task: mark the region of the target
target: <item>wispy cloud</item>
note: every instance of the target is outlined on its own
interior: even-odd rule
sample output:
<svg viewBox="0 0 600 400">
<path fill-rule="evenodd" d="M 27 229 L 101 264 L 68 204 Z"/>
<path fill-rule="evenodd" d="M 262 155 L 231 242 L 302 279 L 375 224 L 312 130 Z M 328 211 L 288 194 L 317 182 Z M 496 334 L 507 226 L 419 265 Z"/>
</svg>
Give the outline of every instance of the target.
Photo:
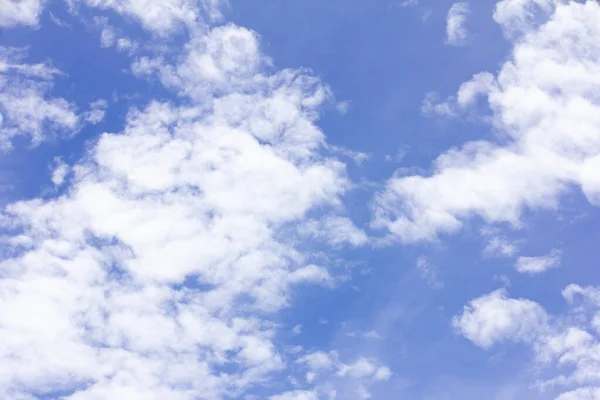
<svg viewBox="0 0 600 400">
<path fill-rule="evenodd" d="M 447 26 L 446 31 L 448 44 L 456 46 L 464 45 L 468 43 L 469 33 L 465 26 L 470 12 L 469 4 L 465 2 L 459 2 L 453 4 L 447 14 Z"/>
<path fill-rule="evenodd" d="M 544 256 L 532 257 L 521 256 L 516 261 L 515 268 L 518 272 L 532 275 L 541 274 L 549 269 L 558 267 L 560 264 L 562 252 L 557 249 L 553 249 L 550 253 Z"/>
<path fill-rule="evenodd" d="M 76 133 L 80 127 L 80 118 L 76 111 L 76 106 L 65 99 L 60 97 L 53 97 L 49 95 L 53 86 L 53 82 L 56 77 L 62 77 L 64 73 L 47 63 L 28 64 L 25 60 L 26 52 L 19 49 L 0 47 L 0 106 L 2 110 L 0 117 L 0 147 L 6 150 L 11 148 L 13 139 L 18 136 L 26 136 L 35 146 L 53 136 L 70 136 Z"/>
<path fill-rule="evenodd" d="M 444 283 L 439 279 L 438 274 L 428 261 L 426 257 L 422 256 L 417 259 L 417 267 L 422 277 L 432 289 L 440 290 L 444 288 Z"/>
</svg>

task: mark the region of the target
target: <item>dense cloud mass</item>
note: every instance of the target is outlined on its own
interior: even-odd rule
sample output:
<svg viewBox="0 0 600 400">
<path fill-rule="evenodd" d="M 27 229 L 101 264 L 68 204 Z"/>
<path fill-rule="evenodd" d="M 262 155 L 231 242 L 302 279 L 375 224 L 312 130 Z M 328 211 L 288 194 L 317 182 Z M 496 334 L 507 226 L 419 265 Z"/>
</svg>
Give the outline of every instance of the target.
<svg viewBox="0 0 600 400">
<path fill-rule="evenodd" d="M 523 211 L 558 207 L 561 195 L 574 185 L 579 186 L 591 203 L 597 204 L 600 190 L 596 169 L 600 155 L 600 100 L 598 96 L 600 64 L 600 7 L 596 2 L 557 4 L 549 20 L 539 27 L 529 25 L 525 28 L 530 1 L 503 1 L 497 6 L 496 19 L 506 28 L 513 28 L 515 24 L 526 30 L 516 42 L 511 59 L 504 64 L 496 77 L 486 72 L 475 75 L 472 80 L 463 84 L 456 97 L 432 108 L 443 114 L 458 114 L 473 105 L 481 95 L 488 101 L 494 126 L 503 135 L 501 143 L 483 140 L 466 143 L 441 155 L 435 162 L 431 176 L 403 176 L 389 180 L 385 189 L 376 196 L 374 225 L 388 228 L 400 241 L 409 242 L 434 239 L 440 234 L 458 231 L 465 219 L 477 216 L 489 223 L 507 222 L 518 228 Z M 548 7 L 551 2 L 531 2 Z"/>
<path fill-rule="evenodd" d="M 39 22 L 39 18 L 43 8 L 44 2 L 43 0 L 23 0 L 19 1 L 7 0 L 2 0 L 0 3 L 1 8 L 0 15 L 0 27 L 12 27 L 25 25 L 36 26 Z"/>
<path fill-rule="evenodd" d="M 196 2 L 88 2 L 92 6 L 106 8 L 140 19 L 142 26 L 165 35 L 179 21 L 189 26 L 192 37 L 177 65 L 153 61 L 164 85 L 193 100 L 183 107 L 167 102 L 151 101 L 142 109 L 131 108 L 123 132 L 104 133 L 82 161 L 70 166 L 60 162 L 52 177 L 56 185 L 68 184 L 60 197 L 19 202 L 8 205 L 2 215 L 4 255 L 0 285 L 1 398 L 21 399 L 61 392 L 65 399 L 185 399 L 237 397 L 250 388 L 268 381 L 271 374 L 285 368 L 284 356 L 274 343 L 278 328 L 268 317 L 289 303 L 288 288 L 302 284 L 330 284 L 334 279 L 325 268 L 310 263 L 308 256 L 296 250 L 287 225 L 299 223 L 313 207 L 337 206 L 348 187 L 344 163 L 323 155 L 324 136 L 314 122 L 329 91 L 318 79 L 302 71 L 288 70 L 262 75 L 258 39 L 253 32 L 232 24 L 208 29 L 199 17 L 213 13 L 212 8 L 199 8 Z M 3 138 L 8 147 L 11 136 L 28 133 L 36 143 L 43 139 L 43 121 L 73 130 L 79 121 L 73 106 L 62 99 L 45 99 L 43 90 L 59 72 L 46 64 L 15 64 L 16 53 L 3 49 L 3 71 L 27 77 L 17 84 L 6 78 L 1 99 L 4 108 Z M 275 398 L 317 397 L 316 392 L 299 390 Z M 104 103 L 94 104 L 89 120 L 102 120 Z M 361 375 L 358 380 L 379 379 L 375 372 Z M 343 229 L 359 230 L 347 222 Z M 132 68 L 140 71 L 141 58 Z"/>
</svg>

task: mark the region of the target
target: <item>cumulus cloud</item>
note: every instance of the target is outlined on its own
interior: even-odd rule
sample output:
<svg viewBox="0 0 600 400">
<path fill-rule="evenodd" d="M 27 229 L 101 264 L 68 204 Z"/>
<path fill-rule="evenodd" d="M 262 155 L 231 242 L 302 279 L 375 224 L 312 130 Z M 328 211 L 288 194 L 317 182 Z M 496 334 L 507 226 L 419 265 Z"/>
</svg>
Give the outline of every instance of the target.
<svg viewBox="0 0 600 400">
<path fill-rule="evenodd" d="M 533 275 L 543 273 L 549 269 L 558 267 L 560 265 L 561 255 L 561 250 L 555 249 L 545 256 L 533 257 L 526 257 L 522 256 L 518 258 L 514 268 L 519 272 Z"/>
<path fill-rule="evenodd" d="M 258 320 L 235 305 L 247 297 L 245 308 L 275 311 L 288 303 L 287 287 L 296 282 L 322 280 L 329 276 L 322 269 L 302 267 L 302 256 L 276 237 L 276 226 L 301 218 L 313 205 L 330 203 L 342 189 L 344 181 L 339 163 L 325 160 L 294 164 L 258 142 L 251 131 L 233 127 L 217 116 L 201 120 L 193 109 L 178 109 L 162 103 L 152 103 L 144 110 L 131 112 L 124 132 L 103 135 L 90 155 L 91 161 L 75 165 L 68 194 L 56 199 L 11 204 L 3 217 L 19 228 L 27 246 L 16 253 L 22 255 L 3 261 L 3 271 L 14 271 L 2 282 L 4 295 L 0 306 L 4 355 L 1 387 L 8 392 L 46 389 L 72 392 L 68 399 L 108 398 L 217 398 L 240 391 L 266 378 L 270 372 L 284 367 L 271 339 L 274 333 L 265 321 Z M 231 375 L 212 375 L 226 361 L 238 367 Z M 56 366 L 56 353 L 66 362 Z M 35 286 L 35 296 L 26 295 Z"/>
<path fill-rule="evenodd" d="M 595 173 L 600 156 L 600 99 L 597 94 L 600 83 L 600 4 L 591 1 L 586 3 L 570 2 L 557 5 L 548 20 L 515 42 L 511 57 L 496 76 L 488 73 L 477 74 L 471 81 L 462 85 L 457 96 L 435 109 L 462 112 L 474 105 L 477 98 L 485 98 L 492 112 L 491 120 L 495 129 L 504 135 L 503 145 L 493 141 L 473 141 L 448 151 L 437 158 L 430 176 L 401 176 L 390 179 L 385 188 L 375 198 L 373 226 L 387 228 L 402 242 L 433 240 L 441 233 L 452 233 L 460 229 L 464 220 L 476 216 L 488 223 L 507 223 L 518 229 L 524 210 L 554 209 L 559 205 L 561 195 L 578 185 L 592 204 L 598 204 L 600 181 Z"/>
<path fill-rule="evenodd" d="M 201 7 L 212 7 L 218 2 L 172 1 L 157 2 L 88 0 L 87 4 L 137 18 L 145 28 L 162 35 L 179 25 L 190 26 L 190 39 L 180 56 L 168 61 L 159 57 L 138 61 L 133 70 L 156 74 L 173 93 L 186 99 L 183 105 L 151 99 L 146 106 L 130 109 L 122 129 L 102 134 L 81 160 L 68 167 L 58 159 L 51 178 L 55 185 L 65 187 L 60 196 L 12 203 L 3 208 L 0 218 L 4 231 L 0 286 L 0 398 L 19 399 L 62 393 L 65 400 L 86 400 L 111 398 L 176 400 L 240 398 L 253 386 L 262 385 L 286 367 L 286 358 L 276 339 L 279 329 L 273 316 L 292 301 L 291 288 L 301 284 L 330 284 L 334 279 L 326 267 L 312 264 L 310 252 L 302 252 L 299 245 L 313 239 L 296 233 L 309 214 L 316 209 L 328 215 L 342 209 L 340 197 L 350 188 L 344 164 L 330 154 L 323 134 L 316 124 L 321 106 L 329 97 L 329 89 L 305 70 L 262 71 L 268 60 L 261 54 L 256 33 L 229 23 L 211 28 L 201 22 Z M 43 137 L 41 127 L 48 122 L 75 128 L 81 119 L 95 124 L 104 117 L 105 101 L 91 103 L 90 110 L 79 118 L 65 100 L 55 100 L 56 112 L 48 114 L 36 103 L 36 114 L 4 115 L 3 128 L 15 126 L 14 132 L 26 131 L 34 139 Z M 368 374 L 357 366 L 336 360 L 329 376 L 360 387 L 389 378 L 391 371 L 371 358 Z M 2 67 L 28 79 L 45 82 L 59 73 L 49 66 L 9 62 Z M 358 244 L 365 239 L 348 220 L 324 220 L 335 236 Z M 311 391 L 282 393 L 277 399 L 311 399 Z M 19 126 L 30 118 L 38 131 Z M 337 378 L 342 366 L 346 372 Z"/>
<path fill-rule="evenodd" d="M 52 98 L 48 94 L 52 88 L 53 79 L 63 74 L 59 70 L 46 63 L 29 64 L 24 61 L 25 55 L 23 50 L 0 47 L 0 146 L 4 149 L 10 149 L 12 139 L 17 136 L 27 136 L 35 146 L 53 135 L 69 136 L 75 134 L 80 127 L 80 119 L 76 112 L 76 107 L 63 98 Z"/>
<path fill-rule="evenodd" d="M 40 16 L 43 10 L 44 0 L 0 0 L 0 27 L 30 26 L 34 26 L 38 25 Z"/>
<path fill-rule="evenodd" d="M 508 298 L 506 291 L 498 291 L 474 300 L 466 307 L 462 314 L 455 318 L 453 324 L 461 333 L 475 344 L 485 348 L 504 340 L 509 340 L 523 343 L 529 346 L 533 355 L 532 360 L 540 374 L 540 378 L 533 386 L 542 391 L 558 393 L 557 400 L 595 399 L 600 382 L 600 336 L 594 325 L 595 318 L 600 310 L 600 289 L 595 287 L 583 288 L 577 285 L 570 285 L 562 292 L 571 307 L 565 314 L 554 316 L 549 314 L 538 304 L 529 300 Z"/>
<path fill-rule="evenodd" d="M 209 101 L 214 94 L 219 95 L 225 92 L 235 90 L 242 90 L 263 85 L 267 87 L 277 83 L 273 80 L 285 79 L 285 73 L 294 74 L 291 70 L 283 72 L 275 76 L 264 76 L 260 73 L 261 67 L 267 63 L 267 58 L 261 54 L 257 34 L 250 30 L 230 24 L 212 28 L 208 34 L 201 31 L 193 34 L 193 38 L 187 45 L 178 65 L 165 64 L 162 58 L 141 57 L 132 67 L 133 72 L 140 76 L 158 74 L 163 83 L 198 101 Z M 273 107 L 284 105 L 275 98 L 271 101 Z M 265 110 L 273 119 L 277 116 L 271 114 L 276 110 Z M 292 112 L 292 109 L 278 109 L 279 112 Z M 240 102 L 240 106 L 250 107 Z M 304 75 L 305 79 L 314 79 Z M 289 118 L 288 114 L 281 118 Z M 234 111 L 230 112 L 234 118 Z"/>
<path fill-rule="evenodd" d="M 470 13 L 470 8 L 468 3 L 464 2 L 453 3 L 448 12 L 446 21 L 447 25 L 446 31 L 447 39 L 446 38 L 448 44 L 456 46 L 464 45 L 468 42 L 469 34 L 465 26 L 468 17 Z"/>
<path fill-rule="evenodd" d="M 499 341 L 509 339 L 517 341 L 526 341 L 538 330 L 543 328 L 546 324 L 547 316 L 543 308 L 536 303 L 525 299 L 509 299 L 505 289 L 501 289 L 471 301 L 465 308 L 461 315 L 453 319 L 453 327 L 478 346 L 486 348 Z"/>
</svg>

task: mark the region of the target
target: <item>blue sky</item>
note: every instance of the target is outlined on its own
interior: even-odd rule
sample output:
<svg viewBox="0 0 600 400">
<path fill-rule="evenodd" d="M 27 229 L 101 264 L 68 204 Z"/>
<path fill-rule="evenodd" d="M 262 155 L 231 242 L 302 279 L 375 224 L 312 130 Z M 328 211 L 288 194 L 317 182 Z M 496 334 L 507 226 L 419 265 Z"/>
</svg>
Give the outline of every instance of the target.
<svg viewBox="0 0 600 400">
<path fill-rule="evenodd" d="M 596 253 L 600 198 L 600 11 L 599 3 L 561 0 L 441 1 L 151 0 L 0 1 L 0 111 L 2 256 L 0 270 L 0 398 L 13 400 L 186 399 L 309 400 L 332 399 L 519 399 L 600 400 L 600 278 Z"/>
</svg>

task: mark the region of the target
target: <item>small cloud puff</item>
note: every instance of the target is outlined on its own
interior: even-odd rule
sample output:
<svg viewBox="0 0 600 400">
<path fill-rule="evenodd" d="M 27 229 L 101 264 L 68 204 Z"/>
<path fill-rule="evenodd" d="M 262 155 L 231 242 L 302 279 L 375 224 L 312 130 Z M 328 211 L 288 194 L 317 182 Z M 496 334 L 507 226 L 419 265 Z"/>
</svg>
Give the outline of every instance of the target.
<svg viewBox="0 0 600 400">
<path fill-rule="evenodd" d="M 515 268 L 518 272 L 533 275 L 540 274 L 550 269 L 558 267 L 560 264 L 562 253 L 559 249 L 553 249 L 550 253 L 544 256 L 534 257 L 519 257 L 515 265 Z"/>
</svg>

